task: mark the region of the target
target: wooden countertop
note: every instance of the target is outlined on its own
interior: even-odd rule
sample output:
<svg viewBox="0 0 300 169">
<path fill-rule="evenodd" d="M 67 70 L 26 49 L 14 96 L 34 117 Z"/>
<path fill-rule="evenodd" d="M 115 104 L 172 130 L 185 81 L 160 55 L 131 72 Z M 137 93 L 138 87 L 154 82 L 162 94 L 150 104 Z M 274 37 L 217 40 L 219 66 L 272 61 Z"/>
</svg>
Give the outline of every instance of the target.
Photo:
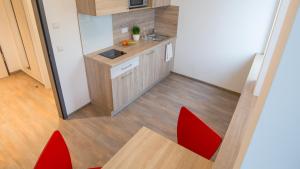
<svg viewBox="0 0 300 169">
<path fill-rule="evenodd" d="M 139 54 L 156 46 L 171 40 L 175 39 L 175 37 L 171 37 L 163 41 L 156 41 L 148 40 L 150 41 L 141 40 L 137 43 L 134 45 L 125 47 L 120 45 L 116 45 L 103 49 L 97 51 L 86 55 L 84 56 L 89 58 L 107 65 L 111 67 L 117 66 L 118 65 L 137 56 Z M 120 57 L 113 59 L 106 58 L 97 54 L 112 49 L 114 49 L 122 51 L 126 53 L 126 54 Z"/>
<path fill-rule="evenodd" d="M 113 157 L 111 159 L 102 169 L 212 169 L 213 162 L 206 159 L 177 144 L 166 138 L 154 132 L 149 129 L 144 127 L 145 128 L 140 129 L 136 135 Z"/>
</svg>

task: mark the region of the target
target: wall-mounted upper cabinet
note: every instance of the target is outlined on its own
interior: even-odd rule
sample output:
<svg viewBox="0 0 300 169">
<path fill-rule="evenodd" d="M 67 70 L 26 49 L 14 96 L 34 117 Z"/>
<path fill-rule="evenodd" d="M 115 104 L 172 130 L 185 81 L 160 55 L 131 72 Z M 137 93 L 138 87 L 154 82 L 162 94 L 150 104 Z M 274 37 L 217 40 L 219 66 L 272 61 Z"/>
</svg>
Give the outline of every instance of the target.
<svg viewBox="0 0 300 169">
<path fill-rule="evenodd" d="M 95 16 L 100 16 L 114 14 L 119 13 L 126 12 L 143 9 L 154 8 L 166 6 L 168 6 L 171 4 L 171 0 L 148 0 L 149 3 L 147 7 L 134 9 L 129 10 L 129 0 L 76 0 L 77 5 L 77 9 L 79 13 Z"/>
<path fill-rule="evenodd" d="M 118 13 L 125 12 L 129 11 L 128 6 L 128 0 L 76 0 L 78 12 L 84 14 L 96 16 L 108 15 Z"/>
<path fill-rule="evenodd" d="M 171 4 L 171 0 L 152 0 L 152 7 L 154 8 L 158 7 L 169 6 Z"/>
</svg>

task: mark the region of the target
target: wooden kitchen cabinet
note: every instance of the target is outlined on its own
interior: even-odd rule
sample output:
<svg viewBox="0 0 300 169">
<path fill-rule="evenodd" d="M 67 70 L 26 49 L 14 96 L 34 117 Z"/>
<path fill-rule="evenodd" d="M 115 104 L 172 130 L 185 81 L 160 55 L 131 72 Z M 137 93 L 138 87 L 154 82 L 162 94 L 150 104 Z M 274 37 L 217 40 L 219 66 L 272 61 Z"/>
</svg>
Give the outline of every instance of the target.
<svg viewBox="0 0 300 169">
<path fill-rule="evenodd" d="M 137 67 L 125 73 L 124 73 L 113 79 L 112 80 L 112 87 L 113 99 L 114 111 L 113 115 L 117 113 L 131 102 L 138 96 L 141 91 L 140 84 L 142 84 L 138 81 L 140 80 L 139 75 L 139 67 Z"/>
<path fill-rule="evenodd" d="M 165 57 L 166 51 L 166 45 L 172 42 L 173 46 L 173 51 L 175 46 L 175 42 L 169 41 L 161 44 L 151 49 L 145 51 L 138 56 L 139 60 L 139 65 L 133 69 L 116 77 L 116 78 L 112 79 L 112 85 L 113 101 L 114 109 L 113 116 L 133 101 L 160 81 L 165 78 L 169 75 L 173 67 L 174 59 L 167 62 Z"/>
<path fill-rule="evenodd" d="M 158 7 L 169 6 L 171 4 L 171 0 L 152 0 L 152 7 L 154 8 Z"/>
<path fill-rule="evenodd" d="M 175 47 L 175 39 L 162 42 L 152 47 L 135 54 L 129 59 L 125 59 L 124 61 L 112 66 L 99 61 L 99 56 L 89 57 L 85 58 L 90 95 L 92 100 L 92 104 L 96 106 L 103 116 L 114 116 L 140 96 L 169 75 L 173 67 L 174 58 L 167 62 L 166 59 L 166 48 L 167 44 L 172 43 L 173 45 L 173 52 Z"/>
<path fill-rule="evenodd" d="M 170 43 L 172 43 L 173 51 L 173 56 L 175 53 L 175 41 L 169 41 L 171 42 L 164 43 L 158 47 L 157 51 L 159 56 L 158 67 L 159 73 L 159 80 L 166 78 L 170 73 L 173 68 L 174 62 L 174 58 L 167 62 L 166 59 L 166 46 Z"/>
<path fill-rule="evenodd" d="M 140 57 L 140 72 L 141 86 L 142 90 L 146 90 L 155 84 L 159 79 L 159 63 L 160 57 L 157 55 L 159 55 L 159 51 L 157 47 L 143 53 Z"/>
<path fill-rule="evenodd" d="M 128 0 L 76 0 L 77 7 L 77 11 L 80 13 L 90 15 L 97 16 L 108 15 L 118 13 L 125 12 L 129 11 L 128 4 Z"/>
<path fill-rule="evenodd" d="M 166 45 L 170 43 L 174 44 L 173 45 L 173 54 L 175 51 L 174 52 L 175 45 L 175 41 L 170 41 L 161 44 L 150 50 L 143 53 L 140 57 L 140 73 L 142 90 L 146 90 L 150 88 L 161 80 L 168 76 L 170 73 L 173 67 L 174 63 L 174 59 L 170 60 L 171 61 L 166 62 Z"/>
</svg>

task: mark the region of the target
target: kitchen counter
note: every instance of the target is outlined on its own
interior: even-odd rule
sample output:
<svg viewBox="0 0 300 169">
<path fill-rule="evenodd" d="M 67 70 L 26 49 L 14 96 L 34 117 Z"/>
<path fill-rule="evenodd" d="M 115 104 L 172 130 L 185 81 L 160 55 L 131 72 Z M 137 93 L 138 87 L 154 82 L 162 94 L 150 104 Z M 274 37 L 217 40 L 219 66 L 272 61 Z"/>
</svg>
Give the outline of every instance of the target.
<svg viewBox="0 0 300 169">
<path fill-rule="evenodd" d="M 113 67 L 125 62 L 135 57 L 136 57 L 136 55 L 145 51 L 151 49 L 156 46 L 171 40 L 173 40 L 177 37 L 171 37 L 163 41 L 154 41 L 150 40 L 146 41 L 145 40 L 141 40 L 134 45 L 125 47 L 120 45 L 116 45 L 103 49 L 97 51 L 86 55 L 84 56 L 88 57 L 93 60 L 100 62 L 103 64 L 110 66 L 108 67 Z M 126 54 L 114 59 L 112 59 L 106 58 L 98 54 L 105 51 L 110 50 L 110 49 L 114 49 L 122 51 L 126 53 Z"/>
<path fill-rule="evenodd" d="M 99 50 L 90 54 L 86 55 L 85 60 L 87 76 L 91 101 L 94 106 L 96 106 L 100 113 L 104 116 L 113 116 L 120 112 L 124 108 L 151 88 L 169 75 L 174 65 L 174 57 L 167 59 L 166 52 L 167 44 L 172 43 L 173 56 L 175 51 L 176 41 L 175 43 L 176 38 L 172 37 L 162 41 L 148 41 L 142 40 L 131 46 L 124 47 L 120 45 L 115 45 L 105 49 Z M 117 58 L 111 59 L 98 55 L 98 54 L 111 49 L 115 49 L 127 53 Z"/>
</svg>

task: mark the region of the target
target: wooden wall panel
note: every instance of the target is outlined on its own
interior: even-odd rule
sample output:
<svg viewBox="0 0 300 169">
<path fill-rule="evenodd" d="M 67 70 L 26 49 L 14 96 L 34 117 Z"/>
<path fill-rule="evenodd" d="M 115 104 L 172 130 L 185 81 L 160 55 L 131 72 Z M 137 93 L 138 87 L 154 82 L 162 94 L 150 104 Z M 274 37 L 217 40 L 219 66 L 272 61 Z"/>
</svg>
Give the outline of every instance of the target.
<svg viewBox="0 0 300 169">
<path fill-rule="evenodd" d="M 155 10 L 153 9 L 148 9 L 144 10 L 140 10 L 128 12 L 126 13 L 114 14 L 112 18 L 113 26 L 113 34 L 114 44 L 117 44 L 122 40 L 131 38 L 131 30 L 132 26 L 137 25 L 141 28 L 142 34 L 144 32 L 148 34 L 149 33 L 154 29 L 155 15 Z M 126 33 L 122 33 L 121 30 L 122 27 L 128 27 L 130 32 Z"/>
<path fill-rule="evenodd" d="M 179 7 L 177 6 L 168 6 L 170 7 L 165 7 L 157 8 L 155 12 L 155 30 L 159 33 L 165 35 L 172 36 L 176 36 L 177 34 L 178 21 L 179 11 Z"/>
</svg>

